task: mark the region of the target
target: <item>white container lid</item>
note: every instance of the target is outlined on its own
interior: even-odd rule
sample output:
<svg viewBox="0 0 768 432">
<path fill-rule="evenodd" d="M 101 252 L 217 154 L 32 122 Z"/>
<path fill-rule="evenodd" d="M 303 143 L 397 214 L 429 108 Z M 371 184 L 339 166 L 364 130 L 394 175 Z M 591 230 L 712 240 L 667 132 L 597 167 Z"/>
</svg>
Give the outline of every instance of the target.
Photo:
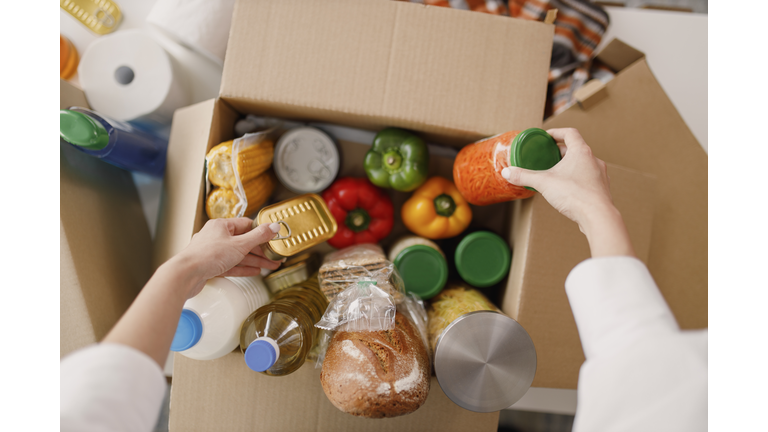
<svg viewBox="0 0 768 432">
<path fill-rule="evenodd" d="M 298 127 L 285 132 L 276 144 L 273 164 L 276 175 L 282 184 L 294 193 L 318 193 L 329 187 L 338 173 L 340 165 L 339 152 L 335 143 L 331 137 L 321 130 L 311 127 Z"/>
</svg>

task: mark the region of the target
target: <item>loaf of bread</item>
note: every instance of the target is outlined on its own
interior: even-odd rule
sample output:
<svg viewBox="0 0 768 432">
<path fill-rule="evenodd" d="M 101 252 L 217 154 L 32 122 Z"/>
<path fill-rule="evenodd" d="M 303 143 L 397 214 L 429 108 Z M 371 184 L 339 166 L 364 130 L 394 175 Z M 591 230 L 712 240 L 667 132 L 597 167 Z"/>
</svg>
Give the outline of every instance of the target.
<svg viewBox="0 0 768 432">
<path fill-rule="evenodd" d="M 431 371 L 430 361 L 422 339 L 416 328 L 406 316 L 397 312 L 394 330 L 358 332 L 337 331 L 329 344 L 322 367 L 321 381 L 325 394 L 334 405 L 343 412 L 362 417 L 375 418 L 393 417 L 411 413 L 419 408 L 426 400 L 429 391 Z"/>
</svg>

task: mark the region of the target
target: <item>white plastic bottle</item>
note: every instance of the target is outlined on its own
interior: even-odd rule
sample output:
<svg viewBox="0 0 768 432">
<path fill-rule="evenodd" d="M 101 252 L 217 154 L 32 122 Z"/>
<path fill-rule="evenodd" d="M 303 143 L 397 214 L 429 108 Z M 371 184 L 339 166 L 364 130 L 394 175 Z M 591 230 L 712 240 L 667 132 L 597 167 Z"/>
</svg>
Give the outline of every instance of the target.
<svg viewBox="0 0 768 432">
<path fill-rule="evenodd" d="M 210 279 L 200 293 L 186 302 L 170 349 L 192 359 L 203 360 L 211 360 L 224 356 L 239 347 L 240 330 L 243 322 L 254 310 L 269 302 L 269 291 L 259 275 L 251 277 L 219 277 Z"/>
</svg>

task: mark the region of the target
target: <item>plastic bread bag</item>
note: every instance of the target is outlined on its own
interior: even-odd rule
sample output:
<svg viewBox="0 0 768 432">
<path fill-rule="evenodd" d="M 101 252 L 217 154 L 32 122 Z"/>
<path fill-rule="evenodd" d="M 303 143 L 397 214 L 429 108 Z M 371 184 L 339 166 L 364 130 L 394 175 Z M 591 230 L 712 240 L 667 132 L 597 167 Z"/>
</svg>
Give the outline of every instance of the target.
<svg viewBox="0 0 768 432">
<path fill-rule="evenodd" d="M 222 143 L 212 148 L 206 156 L 206 208 L 209 218 L 238 217 L 250 215 L 266 202 L 277 184 L 274 174 L 270 171 L 274 153 L 275 127 L 258 132 L 246 134 L 240 138 Z"/>
<path fill-rule="evenodd" d="M 317 340 L 315 344 L 308 354 L 306 359 L 314 362 L 316 370 L 322 368 L 322 364 L 330 341 L 333 333 L 324 329 L 319 329 L 319 335 Z"/>
<path fill-rule="evenodd" d="M 396 309 L 394 298 L 386 291 L 377 286 L 377 281 L 362 277 L 336 296 L 329 304 L 328 308 L 323 316 L 315 326 L 319 328 L 331 331 L 341 330 L 354 332 L 361 331 L 382 331 L 394 329 Z"/>
<path fill-rule="evenodd" d="M 430 363 L 432 362 L 434 353 L 430 348 L 428 336 L 428 316 L 424 302 L 419 297 L 412 293 L 408 293 L 405 297 L 404 301 L 397 305 L 397 311 L 407 316 L 412 322 L 418 331 L 430 358 Z"/>
<path fill-rule="evenodd" d="M 388 260 L 382 248 L 375 244 L 357 244 L 326 255 L 323 263 L 320 268 L 318 275 L 321 290 L 331 303 L 336 296 L 349 287 L 357 285 L 358 280 L 374 280 L 378 288 L 392 295 L 396 304 L 403 302 L 405 292 L 404 283 L 393 263 Z"/>
</svg>

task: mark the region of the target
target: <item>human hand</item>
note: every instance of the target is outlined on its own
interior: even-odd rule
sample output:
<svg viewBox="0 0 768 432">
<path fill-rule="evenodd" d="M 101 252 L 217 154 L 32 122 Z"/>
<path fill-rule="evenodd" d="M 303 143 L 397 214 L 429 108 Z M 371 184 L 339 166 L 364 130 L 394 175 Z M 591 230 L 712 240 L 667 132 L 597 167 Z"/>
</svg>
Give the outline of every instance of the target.
<svg viewBox="0 0 768 432">
<path fill-rule="evenodd" d="M 534 187 L 558 211 L 578 224 L 581 231 L 587 236 L 593 257 L 602 256 L 627 255 L 635 256 L 623 219 L 613 203 L 610 191 L 609 179 L 605 162 L 595 157 L 590 148 L 576 129 L 575 128 L 553 129 L 547 131 L 559 144 L 562 160 L 549 170 L 537 171 L 513 167 L 503 168 L 501 175 L 513 185 Z"/>
<path fill-rule="evenodd" d="M 584 232 L 584 227 L 595 212 L 610 211 L 613 205 L 605 162 L 593 156 L 592 151 L 576 129 L 552 129 L 547 131 L 559 144 L 562 160 L 549 170 L 543 171 L 528 170 L 516 167 L 506 167 L 501 174 L 506 180 L 515 185 L 534 187 L 558 211 L 578 224 Z"/>
<path fill-rule="evenodd" d="M 219 276 L 234 276 L 239 277 L 259 275 L 262 268 L 277 269 L 281 263 L 267 259 L 260 245 L 264 244 L 274 237 L 280 228 L 279 224 L 265 224 L 251 230 L 252 220 L 248 218 L 222 218 L 209 220 L 201 230 L 193 236 L 188 246 L 170 261 L 183 263 L 198 278 L 187 298 L 191 298 L 199 292 L 207 280 Z"/>
</svg>

